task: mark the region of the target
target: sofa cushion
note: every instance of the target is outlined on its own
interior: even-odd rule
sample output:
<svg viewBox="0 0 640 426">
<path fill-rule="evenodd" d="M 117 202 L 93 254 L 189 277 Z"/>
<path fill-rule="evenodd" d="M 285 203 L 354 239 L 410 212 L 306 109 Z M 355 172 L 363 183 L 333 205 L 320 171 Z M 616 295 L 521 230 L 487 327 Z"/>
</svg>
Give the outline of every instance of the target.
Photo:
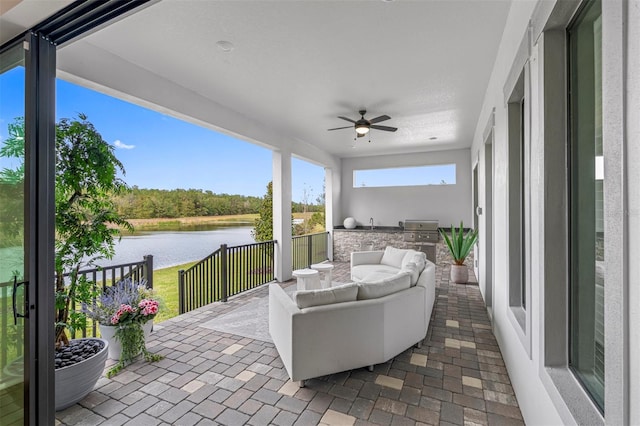
<svg viewBox="0 0 640 426">
<path fill-rule="evenodd" d="M 376 264 L 372 264 L 368 265 L 358 265 L 351 268 L 352 280 L 356 281 L 360 281 L 366 277 L 373 274 L 378 274 L 381 276 L 375 279 L 376 281 L 398 273 L 399 269 L 391 266 Z"/>
<path fill-rule="evenodd" d="M 412 262 L 416 264 L 418 268 L 418 273 L 421 273 L 424 269 L 426 265 L 426 257 L 425 253 L 418 251 L 412 250 L 408 250 L 402 260 L 401 265 L 402 268 L 407 264 Z"/>
<path fill-rule="evenodd" d="M 399 249 L 389 246 L 387 246 L 381 259 L 380 264 L 385 265 L 391 266 L 400 269 L 402 266 L 403 260 L 405 256 L 410 251 L 403 249 Z"/>
<path fill-rule="evenodd" d="M 410 262 L 403 266 L 404 267 L 400 270 L 400 274 L 405 272 L 409 274 L 410 276 L 410 284 L 411 286 L 415 286 L 417 284 L 420 274 L 418 267 L 415 262 Z"/>
<path fill-rule="evenodd" d="M 357 299 L 360 300 L 380 298 L 393 293 L 407 289 L 410 287 L 411 279 L 409 273 L 403 272 L 381 280 L 376 280 L 378 276 L 371 274 L 373 275 L 367 277 L 361 282 L 357 284 L 358 290 Z"/>
<path fill-rule="evenodd" d="M 358 291 L 358 287 L 355 283 L 350 283 L 330 288 L 317 290 L 311 290 L 299 291 L 294 294 L 294 299 L 297 305 L 300 309 L 316 306 L 352 301 L 357 300 Z"/>
</svg>

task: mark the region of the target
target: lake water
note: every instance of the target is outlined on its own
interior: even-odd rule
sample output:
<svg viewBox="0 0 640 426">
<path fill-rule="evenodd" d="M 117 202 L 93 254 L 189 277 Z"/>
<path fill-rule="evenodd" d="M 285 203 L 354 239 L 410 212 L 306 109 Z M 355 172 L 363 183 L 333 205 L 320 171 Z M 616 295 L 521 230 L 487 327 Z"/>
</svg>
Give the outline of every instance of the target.
<svg viewBox="0 0 640 426">
<path fill-rule="evenodd" d="M 214 226 L 207 230 L 167 231 L 156 231 L 142 232 L 132 236 L 124 236 L 115 248 L 116 254 L 113 259 L 96 262 L 102 266 L 106 266 L 133 262 L 142 260 L 143 256 L 150 254 L 154 256 L 154 270 L 200 260 L 207 256 L 219 248 L 221 244 L 233 246 L 255 243 L 251 235 L 252 226 Z"/>
</svg>

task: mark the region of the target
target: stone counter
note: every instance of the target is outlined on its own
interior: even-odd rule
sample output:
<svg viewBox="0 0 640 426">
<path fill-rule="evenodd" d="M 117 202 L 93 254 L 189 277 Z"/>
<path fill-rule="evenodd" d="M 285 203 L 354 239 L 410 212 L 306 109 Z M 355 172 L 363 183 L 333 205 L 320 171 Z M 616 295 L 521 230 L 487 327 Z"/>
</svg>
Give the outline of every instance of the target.
<svg viewBox="0 0 640 426">
<path fill-rule="evenodd" d="M 333 233 L 333 255 L 335 261 L 344 262 L 350 262 L 350 253 L 354 251 L 371 250 L 383 250 L 387 246 L 392 246 L 397 248 L 408 249 L 423 250 L 424 245 L 413 242 L 408 242 L 404 241 L 404 231 L 399 227 L 376 227 L 372 230 L 368 227 L 358 227 L 354 229 L 346 229 L 339 227 L 335 227 Z M 451 258 L 447 248 L 441 239 L 435 245 L 435 263 L 440 266 L 451 263 Z M 473 263 L 473 253 L 472 251 L 465 261 L 468 267 L 472 267 Z"/>
<path fill-rule="evenodd" d="M 373 229 L 369 226 L 358 226 L 354 228 L 350 229 L 345 228 L 342 226 L 334 227 L 334 231 L 347 232 L 363 232 L 370 233 L 368 232 L 383 233 L 392 233 L 403 232 L 403 228 L 396 226 L 375 226 Z"/>
</svg>

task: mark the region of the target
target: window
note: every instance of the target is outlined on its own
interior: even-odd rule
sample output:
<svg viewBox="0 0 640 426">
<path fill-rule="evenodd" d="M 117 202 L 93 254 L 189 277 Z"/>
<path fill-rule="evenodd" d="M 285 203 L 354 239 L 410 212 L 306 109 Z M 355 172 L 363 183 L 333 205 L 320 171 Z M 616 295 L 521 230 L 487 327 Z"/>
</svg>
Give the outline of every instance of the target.
<svg viewBox="0 0 640 426">
<path fill-rule="evenodd" d="M 353 170 L 353 188 L 374 187 L 409 186 L 440 185 L 452 185 L 456 184 L 456 164 L 442 164 L 438 165 L 434 165 L 414 167 L 392 168 L 361 170 Z"/>
<path fill-rule="evenodd" d="M 526 75 L 525 68 L 521 73 L 508 100 L 508 121 L 509 181 L 508 185 L 509 203 L 509 219 L 508 223 L 509 241 L 509 303 L 516 319 L 524 332 L 526 328 L 527 288 L 528 279 L 527 269 L 529 254 L 527 242 L 527 233 L 529 205 L 527 197 L 529 192 L 528 166 L 529 162 L 528 150 L 529 144 L 528 129 L 529 131 L 528 121 L 529 111 L 525 88 Z"/>
<path fill-rule="evenodd" d="M 569 365 L 575 375 L 600 409 L 604 411 L 604 237 L 603 214 L 604 184 L 602 137 L 602 117 L 601 2 L 587 2 L 568 29 L 569 53 L 569 148 L 569 316 Z"/>
</svg>

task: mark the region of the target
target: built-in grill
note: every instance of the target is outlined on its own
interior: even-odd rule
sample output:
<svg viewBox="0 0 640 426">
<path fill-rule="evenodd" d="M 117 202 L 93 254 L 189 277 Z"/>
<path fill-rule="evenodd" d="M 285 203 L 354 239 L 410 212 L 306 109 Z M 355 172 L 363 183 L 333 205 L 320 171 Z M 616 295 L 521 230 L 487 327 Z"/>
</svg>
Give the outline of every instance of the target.
<svg viewBox="0 0 640 426">
<path fill-rule="evenodd" d="M 439 240 L 438 222 L 433 220 L 404 220 L 404 241 L 411 242 L 422 242 L 435 243 Z"/>
<path fill-rule="evenodd" d="M 436 248 L 435 244 L 439 241 L 438 221 L 434 220 L 404 220 L 404 241 L 415 243 L 416 249 L 424 252 L 429 260 L 436 263 Z"/>
</svg>

